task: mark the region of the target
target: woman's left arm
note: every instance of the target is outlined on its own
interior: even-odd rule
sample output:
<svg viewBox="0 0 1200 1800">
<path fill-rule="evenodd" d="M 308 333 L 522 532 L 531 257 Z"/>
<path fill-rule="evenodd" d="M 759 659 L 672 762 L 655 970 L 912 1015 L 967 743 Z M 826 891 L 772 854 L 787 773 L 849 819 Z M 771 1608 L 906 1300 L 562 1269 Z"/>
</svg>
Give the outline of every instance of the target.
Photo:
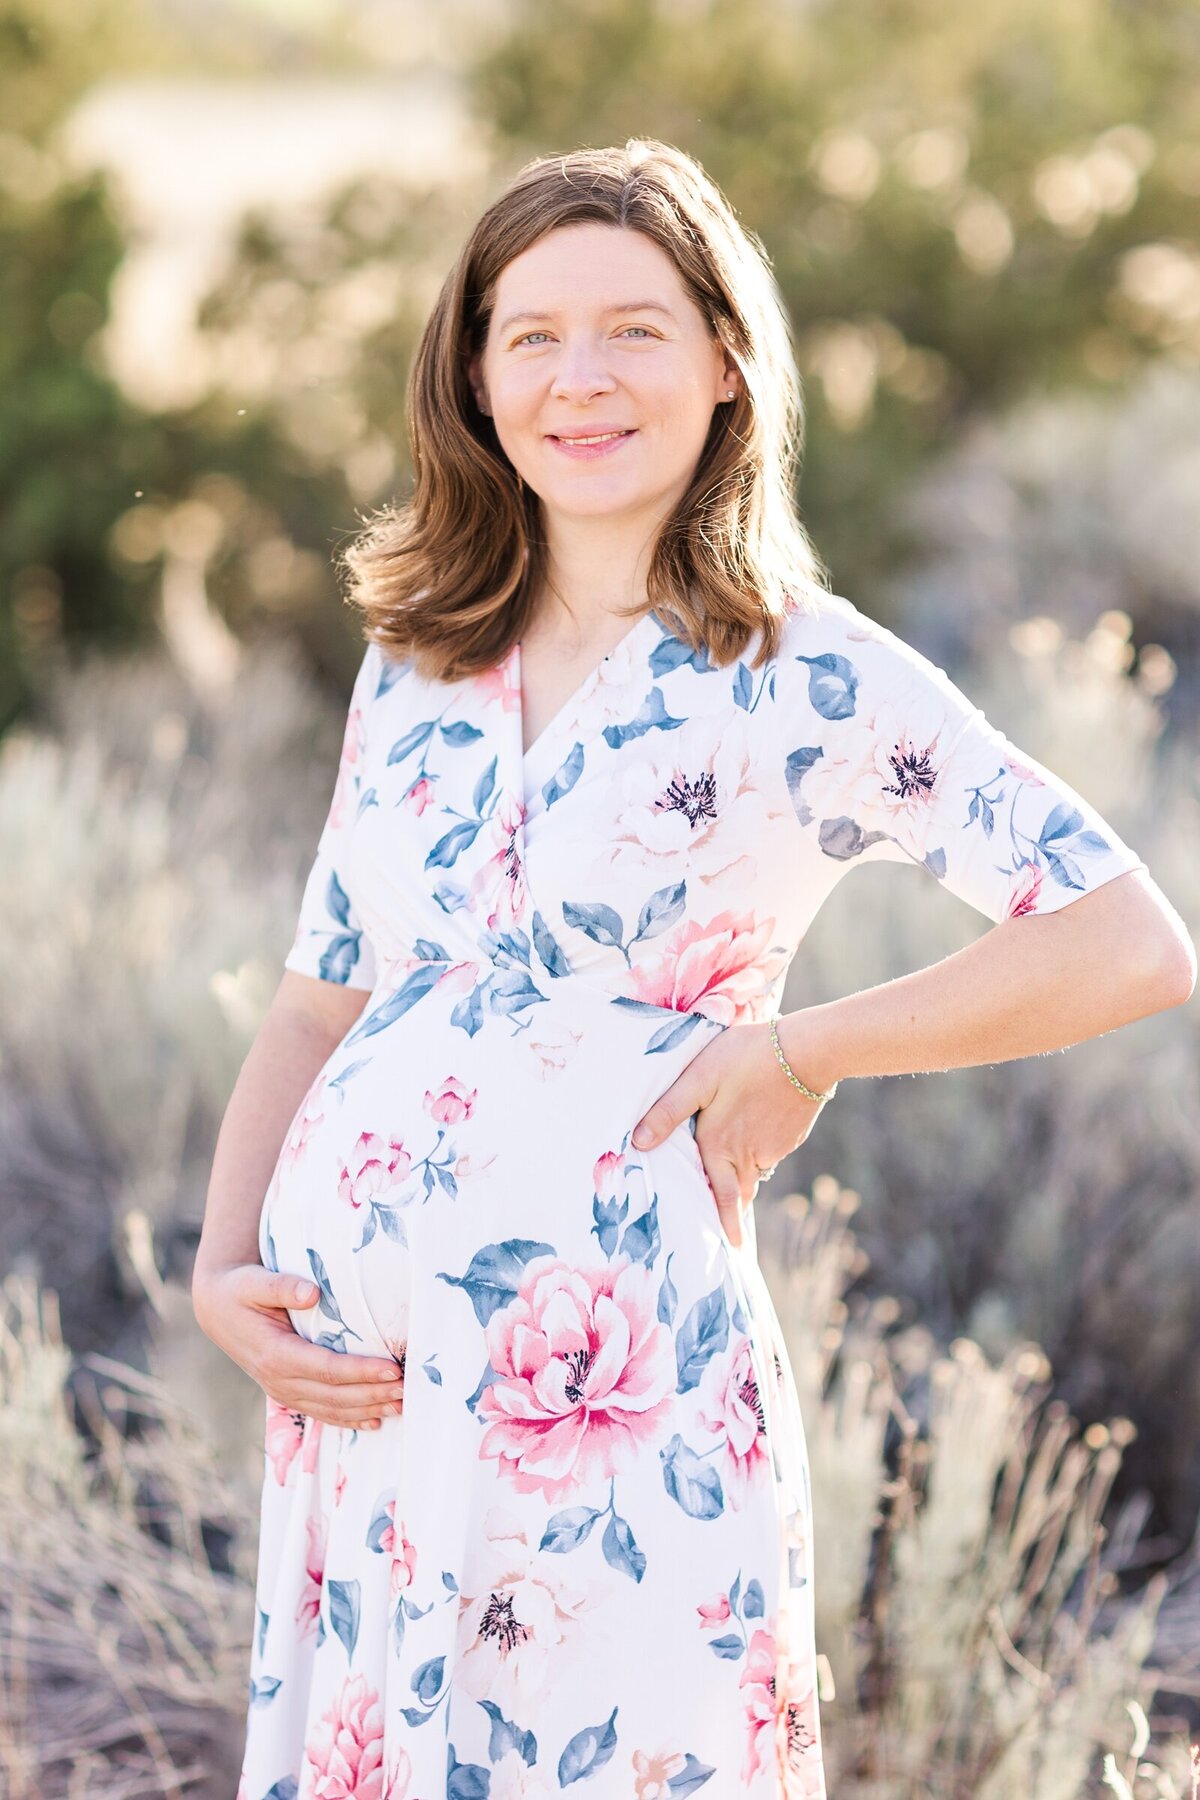
<svg viewBox="0 0 1200 1800">
<path fill-rule="evenodd" d="M 783 1017 L 777 1030 L 782 1049 L 804 1082 L 822 1091 L 839 1078 L 927 1072 L 999 1062 L 1062 1049 L 1187 1001 L 1196 989 L 1197 953 L 1180 916 L 1144 870 L 1133 870 L 1115 878 L 1056 912 L 1012 918 L 994 926 L 971 944 L 932 965 L 864 991 Z"/>
<path fill-rule="evenodd" d="M 777 1027 L 780 1049 L 797 1076 L 820 1094 L 844 1078 L 921 1073 L 1004 1061 L 1063 1049 L 1188 1000 L 1196 989 L 1197 953 L 1179 915 L 1143 869 L 1118 876 L 1056 912 L 1010 918 L 935 964 L 856 993 L 782 1016 Z M 643 1117 L 632 1138 L 636 1148 L 647 1148 L 699 1110 L 695 1138 L 726 1234 L 734 1245 L 742 1244 L 741 1207 L 751 1201 L 760 1175 L 805 1141 L 822 1107 L 794 1089 L 777 1062 L 766 1025 L 731 1026 L 701 1051 Z"/>
</svg>

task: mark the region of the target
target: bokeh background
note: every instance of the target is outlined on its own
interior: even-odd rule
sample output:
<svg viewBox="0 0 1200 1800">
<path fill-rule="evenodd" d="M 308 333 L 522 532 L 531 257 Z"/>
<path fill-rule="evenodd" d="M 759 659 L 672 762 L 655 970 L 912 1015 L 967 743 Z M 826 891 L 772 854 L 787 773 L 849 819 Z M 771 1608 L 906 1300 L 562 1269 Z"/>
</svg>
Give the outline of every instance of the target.
<svg viewBox="0 0 1200 1800">
<path fill-rule="evenodd" d="M 235 1793 L 251 1624 L 262 1396 L 194 1326 L 187 1287 L 219 1117 L 278 978 L 328 797 L 359 640 L 331 561 L 367 514 L 409 484 L 405 376 L 428 306 L 476 213 L 530 155 L 650 134 L 698 155 L 766 249 L 789 307 L 808 410 L 800 508 L 837 589 L 939 661 L 1016 743 L 1077 785 L 1142 856 L 1195 935 L 1199 932 L 1200 560 L 1200 11 L 1187 0 L 438 0 L 0 0 L 0 1788 L 16 1800 Z M 830 1791 L 840 1800 L 1195 1799 L 1200 1707 L 1200 1065 L 1195 1002 L 1057 1055 L 942 1075 L 851 1083 L 757 1201 L 759 1242 L 805 1404 L 817 1510 L 817 1611 Z M 921 967 L 979 935 L 984 922 L 917 870 L 860 868 L 795 959 L 788 1011 Z"/>
</svg>

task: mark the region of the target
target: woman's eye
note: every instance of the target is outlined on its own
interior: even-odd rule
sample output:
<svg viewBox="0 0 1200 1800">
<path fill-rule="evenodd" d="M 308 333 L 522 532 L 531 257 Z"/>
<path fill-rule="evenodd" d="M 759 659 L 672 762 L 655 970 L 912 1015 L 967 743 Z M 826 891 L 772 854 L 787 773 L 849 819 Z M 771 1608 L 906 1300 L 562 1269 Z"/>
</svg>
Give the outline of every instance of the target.
<svg viewBox="0 0 1200 1800">
<path fill-rule="evenodd" d="M 529 341 L 533 338 L 548 336 L 547 332 L 533 331 L 522 336 L 515 342 L 514 348 Z M 636 331 L 646 333 L 649 337 L 654 335 L 648 328 L 640 326 L 624 327 L 622 331 Z"/>
</svg>

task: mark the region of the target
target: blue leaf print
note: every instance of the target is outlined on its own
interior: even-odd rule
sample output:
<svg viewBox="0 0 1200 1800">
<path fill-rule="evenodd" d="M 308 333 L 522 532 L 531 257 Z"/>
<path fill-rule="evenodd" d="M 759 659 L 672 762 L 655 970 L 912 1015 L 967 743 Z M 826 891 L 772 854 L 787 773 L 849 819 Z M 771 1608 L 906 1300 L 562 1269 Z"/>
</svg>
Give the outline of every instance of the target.
<svg viewBox="0 0 1200 1800">
<path fill-rule="evenodd" d="M 707 1365 L 715 1354 L 728 1346 L 729 1320 L 723 1288 L 718 1287 L 696 1301 L 690 1310 L 676 1338 L 678 1377 L 677 1392 L 682 1394 L 697 1386 Z"/>
<path fill-rule="evenodd" d="M 668 1255 L 664 1270 L 664 1275 L 659 1291 L 657 1307 L 657 1320 L 668 1325 L 673 1324 L 677 1303 L 677 1291 L 669 1275 L 670 1263 L 674 1254 L 673 1250 Z"/>
<path fill-rule="evenodd" d="M 687 1014 L 679 1015 L 677 1019 L 665 1024 L 651 1036 L 646 1045 L 646 1052 L 650 1054 L 672 1049 L 692 1031 L 705 1015 L 693 1012 Z M 613 1003 L 621 1004 L 620 1000 Z"/>
<path fill-rule="evenodd" d="M 386 695 L 410 665 L 406 658 L 402 661 L 381 653 L 381 668 L 374 698 L 379 699 Z"/>
<path fill-rule="evenodd" d="M 412 1690 L 427 1704 L 435 1700 L 442 1686 L 445 1658 L 443 1654 L 420 1664 L 412 1676 L 411 1683 Z"/>
<path fill-rule="evenodd" d="M 686 883 L 682 881 L 673 886 L 661 889 L 651 895 L 640 912 L 634 941 L 650 939 L 670 928 L 683 915 L 686 898 Z"/>
<path fill-rule="evenodd" d="M 1054 839 L 1069 836 L 1078 831 L 1083 822 L 1081 813 L 1067 802 L 1060 802 L 1053 809 L 1044 822 L 1038 842 L 1044 847 Z"/>
<path fill-rule="evenodd" d="M 487 989 L 490 1011 L 501 1016 L 511 1016 L 536 1003 L 544 1002 L 548 998 L 538 990 L 526 970 L 517 968 L 497 970 L 488 980 Z"/>
<path fill-rule="evenodd" d="M 369 1012 L 356 1027 L 343 1041 L 346 1046 L 381 1032 L 404 1015 L 435 986 L 445 972 L 444 968 L 437 964 L 425 964 L 413 969 L 400 986 Z"/>
<path fill-rule="evenodd" d="M 606 1526 L 602 1541 L 602 1547 L 605 1560 L 611 1567 L 631 1576 L 640 1583 L 646 1567 L 646 1557 L 637 1544 L 627 1522 L 613 1512 Z"/>
<path fill-rule="evenodd" d="M 438 1271 L 437 1278 L 468 1293 L 479 1324 L 486 1325 L 494 1312 L 514 1299 L 526 1264 L 535 1257 L 554 1254 L 554 1247 L 544 1242 L 510 1238 L 499 1243 L 483 1245 L 473 1256 L 465 1274 L 459 1277 Z"/>
<path fill-rule="evenodd" d="M 422 1365 L 422 1369 L 433 1384 L 440 1387 L 442 1383 L 442 1374 L 436 1367 L 432 1357 Z"/>
<path fill-rule="evenodd" d="M 738 1601 L 741 1589 L 741 1575 L 740 1570 L 728 1592 L 728 1601 L 731 1612 L 736 1616 L 738 1611 Z"/>
<path fill-rule="evenodd" d="M 733 695 L 736 706 L 744 710 L 749 710 L 753 689 L 753 682 L 751 674 L 745 664 L 739 661 L 737 672 L 733 686 Z"/>
<path fill-rule="evenodd" d="M 266 1256 L 264 1260 L 264 1266 L 270 1272 L 279 1273 L 278 1256 L 271 1231 L 268 1225 L 266 1233 Z"/>
<path fill-rule="evenodd" d="M 621 1242 L 621 1250 L 634 1261 L 643 1263 L 648 1269 L 652 1269 L 661 1245 L 657 1216 L 657 1198 L 654 1199 L 648 1211 L 629 1225 Z"/>
<path fill-rule="evenodd" d="M 825 753 L 820 746 L 801 746 L 790 753 L 785 762 L 785 780 L 794 810 L 801 824 L 808 824 L 814 815 L 801 793 L 801 783 L 804 776 Z"/>
<path fill-rule="evenodd" d="M 386 1236 L 393 1242 L 403 1247 L 407 1247 L 408 1243 L 406 1228 L 402 1214 L 399 1208 L 381 1205 L 372 1207 L 372 1215 L 377 1218 Z"/>
<path fill-rule="evenodd" d="M 466 721 L 456 721 L 448 725 L 442 724 L 440 728 L 445 742 L 455 748 L 463 747 L 483 737 L 483 731 Z"/>
<path fill-rule="evenodd" d="M 671 633 L 667 633 L 654 648 L 649 657 L 649 665 L 652 675 L 657 678 L 671 673 L 679 667 L 689 666 L 697 673 L 715 673 L 717 667 L 708 656 L 707 648 L 702 646 L 696 651 L 683 639 Z"/>
<path fill-rule="evenodd" d="M 666 710 L 661 691 L 656 685 L 646 697 L 634 719 L 623 725 L 611 725 L 604 728 L 602 735 L 611 749 L 618 749 L 628 742 L 643 736 L 652 729 L 676 730 L 688 722 L 684 718 L 671 716 Z"/>
<path fill-rule="evenodd" d="M 615 1199 L 601 1201 L 598 1195 L 593 1200 L 594 1231 L 606 1257 L 611 1257 L 615 1251 L 620 1224 L 625 1220 L 628 1210 L 628 1198 L 618 1203 Z"/>
<path fill-rule="evenodd" d="M 521 1755 L 527 1766 L 533 1766 L 537 1758 L 537 1743 L 533 1732 L 521 1729 L 504 1717 L 499 1708 L 493 1701 L 483 1699 L 479 1703 L 492 1721 L 488 1750 L 490 1760 L 495 1764 L 511 1749 L 515 1749 Z"/>
<path fill-rule="evenodd" d="M 548 1520 L 546 1529 L 539 1543 L 538 1549 L 560 1554 L 572 1551 L 586 1540 L 596 1520 L 604 1515 L 602 1511 L 584 1506 L 567 1509 L 555 1514 Z"/>
<path fill-rule="evenodd" d="M 845 861 L 857 856 L 875 843 L 889 839 L 891 834 L 880 831 L 864 832 L 856 820 L 843 816 L 835 819 L 826 819 L 821 822 L 818 833 L 819 848 L 826 854 L 838 860 Z"/>
<path fill-rule="evenodd" d="M 369 1206 L 360 1241 L 358 1245 L 353 1247 L 353 1253 L 356 1253 L 369 1245 L 374 1238 L 376 1232 L 377 1218 L 377 1209 L 373 1204 Z"/>
<path fill-rule="evenodd" d="M 498 1372 L 489 1364 L 485 1368 L 473 1393 L 465 1402 L 468 1410 L 475 1414 L 480 1399 L 484 1391 L 499 1378 Z"/>
<path fill-rule="evenodd" d="M 946 857 L 944 848 L 941 847 L 928 851 L 923 860 L 923 864 L 938 880 L 944 880 L 946 873 Z"/>
<path fill-rule="evenodd" d="M 583 931 L 596 942 L 604 946 L 623 949 L 623 923 L 619 915 L 613 908 L 602 903 L 592 905 L 563 901 L 562 906 L 563 918 L 568 925 Z"/>
<path fill-rule="evenodd" d="M 456 1004 L 451 1013 L 451 1022 L 455 1027 L 467 1030 L 468 1036 L 473 1037 L 482 1026 L 483 1021 L 482 1014 L 481 989 L 478 984 Z"/>
<path fill-rule="evenodd" d="M 352 1660 L 358 1635 L 360 1619 L 360 1582 L 356 1579 L 344 1581 L 328 1580 L 325 1585 L 329 1598 L 329 1610 L 331 1627 L 346 1649 L 348 1657 Z"/>
<path fill-rule="evenodd" d="M 320 978 L 332 982 L 345 984 L 360 958 L 360 932 L 354 931 L 332 938 L 319 960 Z"/>
<path fill-rule="evenodd" d="M 495 787 L 497 760 L 495 757 L 481 774 L 473 791 L 472 803 L 477 814 L 481 814 Z"/>
<path fill-rule="evenodd" d="M 709 1647 L 718 1657 L 724 1660 L 739 1660 L 744 1653 L 745 1647 L 741 1636 L 731 1635 L 710 1641 Z"/>
<path fill-rule="evenodd" d="M 685 1796 L 692 1793 L 706 1782 L 715 1772 L 714 1766 L 703 1765 L 690 1751 L 686 1756 L 684 1768 L 675 1775 L 668 1777 L 666 1784 L 672 1796 Z"/>
<path fill-rule="evenodd" d="M 324 1262 L 317 1252 L 310 1247 L 307 1252 L 311 1268 L 321 1294 L 319 1309 L 327 1317 L 333 1320 L 342 1330 L 357 1338 L 359 1334 L 347 1326 L 338 1308 Z"/>
<path fill-rule="evenodd" d="M 490 1784 L 489 1771 L 481 1766 L 461 1763 L 457 1760 L 453 1745 L 448 1743 L 447 1747 L 448 1759 L 445 1794 L 447 1800 L 487 1800 Z"/>
<path fill-rule="evenodd" d="M 616 1748 L 617 1740 L 615 1724 L 618 1709 L 615 1705 L 605 1724 L 584 1728 L 572 1737 L 561 1754 L 557 1768 L 557 1775 L 560 1787 L 564 1787 L 574 1781 L 593 1775 L 610 1760 Z"/>
<path fill-rule="evenodd" d="M 720 1516 L 724 1510 L 723 1490 L 717 1470 L 686 1445 L 679 1433 L 675 1433 L 666 1448 L 660 1452 L 666 1490 L 690 1518 L 711 1519 Z"/>
<path fill-rule="evenodd" d="M 435 867 L 452 867 L 461 852 L 472 844 L 484 820 L 471 821 L 467 820 L 454 825 L 433 847 L 427 856 L 423 865 L 426 870 Z"/>
<path fill-rule="evenodd" d="M 349 923 L 350 905 L 349 899 L 336 874 L 331 871 L 326 896 L 326 905 L 331 916 L 344 926 Z"/>
<path fill-rule="evenodd" d="M 282 1778 L 274 1784 L 267 1794 L 263 1796 L 263 1800 L 295 1800 L 298 1792 L 298 1783 L 297 1778 L 289 1775 Z"/>
<path fill-rule="evenodd" d="M 266 1677 L 258 1680 L 251 1680 L 250 1686 L 249 1705 L 254 1706 L 266 1705 L 275 1696 L 281 1685 L 281 1678 Z"/>
<path fill-rule="evenodd" d="M 763 1590 L 760 1582 L 756 1579 L 751 1579 L 746 1588 L 742 1608 L 743 1617 L 763 1617 L 765 1611 Z"/>
<path fill-rule="evenodd" d="M 269 1620 L 269 1614 L 260 1608 L 256 1608 L 257 1616 L 257 1655 L 262 1657 Z"/>
<path fill-rule="evenodd" d="M 533 916 L 533 942 L 541 962 L 551 976 L 558 978 L 569 976 L 571 972 L 569 962 L 541 914 L 535 909 Z"/>
<path fill-rule="evenodd" d="M 414 942 L 412 948 L 414 957 L 429 961 L 449 963 L 451 959 L 444 946 L 432 940 L 420 936 Z"/>
<path fill-rule="evenodd" d="M 829 720 L 837 720 L 853 716 L 855 712 L 855 699 L 859 677 L 851 662 L 846 658 L 835 653 L 824 653 L 814 657 L 798 656 L 794 659 L 809 666 L 808 697 L 815 711 L 822 717 Z"/>
<path fill-rule="evenodd" d="M 1063 854 L 1057 854 L 1047 849 L 1044 851 L 1051 873 L 1060 885 L 1081 890 L 1085 885 L 1082 871 L 1073 859 Z"/>
<path fill-rule="evenodd" d="M 327 1083 L 328 1088 L 338 1094 L 339 1100 L 344 1100 L 344 1086 L 356 1075 L 370 1065 L 372 1059 L 368 1057 L 350 1063 L 338 1075 Z"/>
<path fill-rule="evenodd" d="M 553 774 L 542 786 L 541 793 L 547 809 L 567 794 L 576 784 L 585 767 L 585 756 L 582 744 L 576 742 L 568 755 Z"/>
<path fill-rule="evenodd" d="M 392 746 L 387 758 L 387 766 L 393 766 L 402 761 L 415 749 L 425 744 L 431 738 L 434 727 L 434 721 L 428 721 L 415 726 Z"/>
</svg>

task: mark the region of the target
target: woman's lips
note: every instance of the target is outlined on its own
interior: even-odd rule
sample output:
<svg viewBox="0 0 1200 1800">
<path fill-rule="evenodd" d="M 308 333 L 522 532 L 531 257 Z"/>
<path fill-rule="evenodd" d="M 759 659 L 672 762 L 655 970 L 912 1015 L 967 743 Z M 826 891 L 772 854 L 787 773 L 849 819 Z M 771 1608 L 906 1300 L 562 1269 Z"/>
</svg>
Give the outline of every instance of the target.
<svg viewBox="0 0 1200 1800">
<path fill-rule="evenodd" d="M 598 444 L 573 444 L 550 434 L 547 439 L 560 453 L 578 460 L 594 460 L 617 451 L 637 432 L 632 429 L 619 436 Z"/>
</svg>

